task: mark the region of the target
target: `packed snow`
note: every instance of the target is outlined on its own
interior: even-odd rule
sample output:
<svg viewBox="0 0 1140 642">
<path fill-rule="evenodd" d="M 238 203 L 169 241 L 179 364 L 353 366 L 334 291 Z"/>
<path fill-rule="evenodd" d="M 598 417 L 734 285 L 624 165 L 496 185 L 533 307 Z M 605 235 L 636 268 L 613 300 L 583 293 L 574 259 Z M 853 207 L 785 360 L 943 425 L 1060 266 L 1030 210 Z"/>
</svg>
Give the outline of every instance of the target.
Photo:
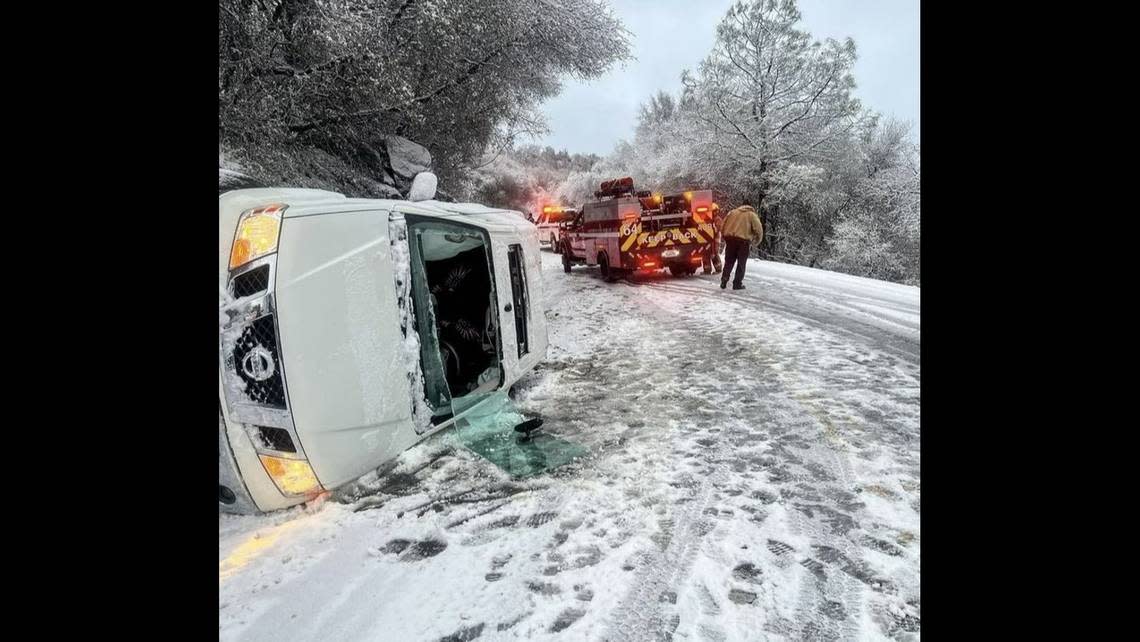
<svg viewBox="0 0 1140 642">
<path fill-rule="evenodd" d="M 519 482 L 463 447 L 452 431 L 436 435 L 319 504 L 262 516 L 219 515 L 219 633 L 222 640 L 419 640 L 524 639 L 655 640 L 669 637 L 708 640 L 803 639 L 917 639 L 920 632 L 919 289 L 765 261 L 749 261 L 745 291 L 719 290 L 716 275 L 675 279 L 664 275 L 606 285 L 589 267 L 563 274 L 557 255 L 542 254 L 550 344 L 547 359 L 514 388 L 514 404 L 523 415 L 544 417 L 543 431 L 587 448 L 588 454 L 571 464 Z"/>
</svg>

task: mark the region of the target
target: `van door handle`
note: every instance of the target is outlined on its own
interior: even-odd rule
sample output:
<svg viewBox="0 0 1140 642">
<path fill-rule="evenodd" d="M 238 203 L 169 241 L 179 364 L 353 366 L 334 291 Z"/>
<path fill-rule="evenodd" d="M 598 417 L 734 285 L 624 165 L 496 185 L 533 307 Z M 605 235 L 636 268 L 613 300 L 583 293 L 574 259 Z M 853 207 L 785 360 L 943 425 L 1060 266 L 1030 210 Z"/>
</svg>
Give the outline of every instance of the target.
<svg viewBox="0 0 1140 642">
<path fill-rule="evenodd" d="M 503 310 L 507 312 L 511 312 L 513 308 L 512 309 L 512 304 L 508 303 Z"/>
</svg>

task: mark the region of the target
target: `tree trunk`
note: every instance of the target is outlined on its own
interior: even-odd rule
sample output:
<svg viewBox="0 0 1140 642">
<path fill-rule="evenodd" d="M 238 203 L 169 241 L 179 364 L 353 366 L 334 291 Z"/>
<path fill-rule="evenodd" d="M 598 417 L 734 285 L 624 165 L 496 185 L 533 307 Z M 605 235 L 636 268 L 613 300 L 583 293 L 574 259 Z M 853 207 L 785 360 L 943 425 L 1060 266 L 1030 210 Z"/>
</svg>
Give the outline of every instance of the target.
<svg viewBox="0 0 1140 642">
<path fill-rule="evenodd" d="M 759 209 L 759 216 L 764 231 L 763 238 L 758 249 L 759 255 L 763 257 L 766 253 L 769 257 L 775 253 L 775 237 L 773 234 L 776 215 L 775 208 L 765 207 Z"/>
</svg>

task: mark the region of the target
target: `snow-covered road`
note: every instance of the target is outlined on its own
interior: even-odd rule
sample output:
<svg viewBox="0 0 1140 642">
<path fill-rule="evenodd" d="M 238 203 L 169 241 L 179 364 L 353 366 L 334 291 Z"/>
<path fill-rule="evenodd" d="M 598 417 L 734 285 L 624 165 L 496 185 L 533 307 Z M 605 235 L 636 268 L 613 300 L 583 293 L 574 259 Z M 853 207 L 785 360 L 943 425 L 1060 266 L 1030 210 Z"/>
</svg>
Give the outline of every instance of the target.
<svg viewBox="0 0 1140 642">
<path fill-rule="evenodd" d="M 806 639 L 874 639 L 918 637 L 920 620 L 919 289 L 793 266 L 751 260 L 745 291 L 720 291 L 714 275 L 675 279 L 664 276 L 605 285 L 591 268 L 563 274 L 557 256 L 543 253 L 551 347 L 546 362 L 516 386 L 515 403 L 522 412 L 544 416 L 544 431 L 585 446 L 590 454 L 571 465 L 519 482 L 461 446 L 451 432 L 431 438 L 321 506 L 258 517 L 220 516 L 220 637 L 225 640 L 416 640 L 525 639 L 656 640 L 670 637 L 705 640 Z"/>
</svg>

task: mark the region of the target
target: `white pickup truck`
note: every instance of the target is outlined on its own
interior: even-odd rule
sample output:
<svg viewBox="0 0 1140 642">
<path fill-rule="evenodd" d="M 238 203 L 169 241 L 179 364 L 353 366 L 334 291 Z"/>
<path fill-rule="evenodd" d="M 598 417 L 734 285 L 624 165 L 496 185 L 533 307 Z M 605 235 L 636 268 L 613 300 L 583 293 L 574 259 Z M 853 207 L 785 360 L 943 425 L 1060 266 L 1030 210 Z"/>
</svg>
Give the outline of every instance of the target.
<svg viewBox="0 0 1140 642">
<path fill-rule="evenodd" d="M 547 336 L 536 227 L 514 212 L 467 204 L 420 201 L 357 199 L 318 189 L 240 189 L 220 194 L 219 261 L 219 509 L 228 512 L 268 511 L 298 504 L 363 475 L 433 433 L 448 426 L 498 391 L 508 388 L 546 356 Z"/>
</svg>

